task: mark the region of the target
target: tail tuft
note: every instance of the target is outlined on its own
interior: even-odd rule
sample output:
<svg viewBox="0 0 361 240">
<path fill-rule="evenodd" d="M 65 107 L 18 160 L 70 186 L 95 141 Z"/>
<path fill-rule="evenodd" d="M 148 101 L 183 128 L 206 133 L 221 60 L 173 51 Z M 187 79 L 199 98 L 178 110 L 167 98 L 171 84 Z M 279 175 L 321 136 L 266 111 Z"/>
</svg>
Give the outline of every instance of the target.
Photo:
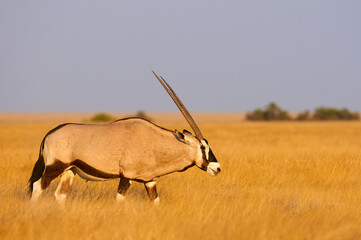
<svg viewBox="0 0 361 240">
<path fill-rule="evenodd" d="M 33 190 L 33 183 L 39 180 L 42 176 L 44 172 L 45 168 L 45 163 L 43 155 L 44 141 L 43 139 L 43 141 L 40 148 L 39 157 L 37 161 L 34 166 L 31 177 L 30 176 L 28 190 L 31 197 Z"/>
</svg>

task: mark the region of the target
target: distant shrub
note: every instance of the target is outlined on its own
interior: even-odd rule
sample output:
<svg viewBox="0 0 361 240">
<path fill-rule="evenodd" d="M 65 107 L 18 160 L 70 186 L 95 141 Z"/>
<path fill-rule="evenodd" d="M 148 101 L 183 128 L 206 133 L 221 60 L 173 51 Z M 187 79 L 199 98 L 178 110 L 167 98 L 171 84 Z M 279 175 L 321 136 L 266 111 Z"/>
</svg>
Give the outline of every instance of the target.
<svg viewBox="0 0 361 240">
<path fill-rule="evenodd" d="M 246 118 L 246 119 L 251 120 L 265 120 L 264 115 L 264 111 L 261 109 L 255 109 L 253 112 L 249 113 L 247 113 Z"/>
<path fill-rule="evenodd" d="M 302 121 L 306 120 L 310 120 L 311 119 L 311 115 L 309 111 L 307 109 L 306 111 L 302 112 L 297 115 L 295 120 Z"/>
<path fill-rule="evenodd" d="M 135 118 L 136 117 L 144 119 L 148 119 L 148 117 L 144 111 L 141 110 L 139 111 L 135 114 Z"/>
<path fill-rule="evenodd" d="M 287 111 L 281 109 L 276 103 L 272 102 L 270 104 L 265 107 L 265 109 L 257 109 L 252 112 L 247 114 L 246 117 L 249 120 L 289 120 L 290 118 Z"/>
<path fill-rule="evenodd" d="M 141 118 L 146 120 L 151 121 L 151 118 L 143 111 L 141 110 L 137 112 L 134 116 L 134 117 Z"/>
<path fill-rule="evenodd" d="M 90 119 L 90 121 L 95 122 L 108 122 L 113 121 L 116 119 L 110 115 L 106 113 L 99 113 L 97 114 Z"/>
<path fill-rule="evenodd" d="M 340 109 L 328 107 L 319 107 L 314 110 L 314 113 L 307 110 L 298 114 L 292 118 L 292 120 L 296 120 L 300 121 L 309 120 L 359 120 L 361 115 L 357 112 L 352 112 L 345 108 Z M 253 111 L 246 114 L 246 119 L 249 120 L 291 120 L 291 119 L 287 111 L 282 109 L 275 103 L 271 102 L 263 109 L 258 108 Z"/>
<path fill-rule="evenodd" d="M 152 121 L 152 120 L 143 110 L 139 110 L 139 111 L 132 115 L 128 115 L 127 118 L 135 118 L 133 117 L 137 118 L 146 119 L 144 120 Z"/>
<path fill-rule="evenodd" d="M 347 108 L 339 109 L 327 107 L 321 107 L 316 109 L 315 110 L 313 118 L 313 119 L 318 120 L 356 120 L 360 119 L 360 117 L 358 113 L 354 112 L 350 112 Z"/>
</svg>

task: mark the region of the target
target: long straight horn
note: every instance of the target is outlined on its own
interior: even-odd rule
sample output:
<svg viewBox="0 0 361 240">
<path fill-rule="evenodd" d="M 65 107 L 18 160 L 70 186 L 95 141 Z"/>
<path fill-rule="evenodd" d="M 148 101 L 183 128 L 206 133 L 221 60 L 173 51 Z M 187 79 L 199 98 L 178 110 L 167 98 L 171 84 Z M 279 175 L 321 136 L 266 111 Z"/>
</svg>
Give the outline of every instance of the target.
<svg viewBox="0 0 361 240">
<path fill-rule="evenodd" d="M 153 73 L 165 89 L 177 106 L 189 124 L 193 130 L 198 140 L 202 140 L 203 138 L 202 134 L 199 128 L 194 120 L 184 105 L 170 86 L 162 77 L 160 78 L 158 77 L 156 73 L 152 70 Z"/>
</svg>

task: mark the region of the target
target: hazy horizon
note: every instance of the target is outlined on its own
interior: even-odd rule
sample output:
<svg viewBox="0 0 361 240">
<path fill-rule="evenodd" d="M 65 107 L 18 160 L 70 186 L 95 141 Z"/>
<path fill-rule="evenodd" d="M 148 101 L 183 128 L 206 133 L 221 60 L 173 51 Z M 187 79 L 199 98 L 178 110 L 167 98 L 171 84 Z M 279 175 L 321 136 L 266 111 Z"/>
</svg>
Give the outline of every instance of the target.
<svg viewBox="0 0 361 240">
<path fill-rule="evenodd" d="M 220 2 L 200 1 L 171 2 L 167 1 L 137 2 L 102 1 L 15 1 L 5 0 L 0 3 L 0 112 L 136 112 L 140 110 L 147 112 L 177 112 L 177 108 L 152 74 L 152 69 L 168 81 L 191 112 L 244 112 L 263 107 L 274 101 L 282 108 L 290 112 L 311 111 L 320 106 L 341 108 L 346 107 L 353 111 L 361 111 L 361 1 L 224 1 Z"/>
</svg>

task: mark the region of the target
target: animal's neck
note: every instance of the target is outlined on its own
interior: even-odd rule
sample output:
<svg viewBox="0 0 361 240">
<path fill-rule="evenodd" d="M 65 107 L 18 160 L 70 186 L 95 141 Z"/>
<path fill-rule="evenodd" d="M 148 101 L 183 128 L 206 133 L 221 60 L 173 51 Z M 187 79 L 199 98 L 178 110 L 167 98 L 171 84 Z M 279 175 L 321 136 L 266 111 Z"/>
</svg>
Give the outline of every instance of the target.
<svg viewBox="0 0 361 240">
<path fill-rule="evenodd" d="M 167 160 L 158 162 L 158 167 L 160 175 L 165 175 L 174 172 L 178 172 L 183 171 L 195 165 L 195 161 L 196 155 L 195 150 L 185 145 L 186 146 L 182 149 L 169 149 L 168 153 L 169 155 Z"/>
</svg>

